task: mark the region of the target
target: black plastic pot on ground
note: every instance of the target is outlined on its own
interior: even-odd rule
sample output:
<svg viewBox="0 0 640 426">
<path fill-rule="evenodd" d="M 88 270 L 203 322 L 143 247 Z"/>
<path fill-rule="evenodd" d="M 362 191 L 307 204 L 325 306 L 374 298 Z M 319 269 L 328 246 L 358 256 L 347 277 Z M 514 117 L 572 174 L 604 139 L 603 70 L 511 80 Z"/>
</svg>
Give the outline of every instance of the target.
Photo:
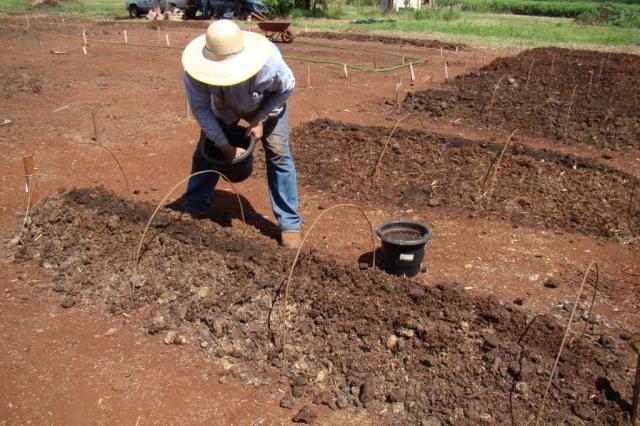
<svg viewBox="0 0 640 426">
<path fill-rule="evenodd" d="M 426 244 L 431 238 L 431 230 L 427 227 L 417 222 L 405 221 L 393 221 L 382 224 L 377 228 L 376 233 L 382 241 L 382 256 L 383 268 L 386 272 L 394 275 L 411 277 L 417 275 L 420 269 L 424 257 Z"/>
</svg>

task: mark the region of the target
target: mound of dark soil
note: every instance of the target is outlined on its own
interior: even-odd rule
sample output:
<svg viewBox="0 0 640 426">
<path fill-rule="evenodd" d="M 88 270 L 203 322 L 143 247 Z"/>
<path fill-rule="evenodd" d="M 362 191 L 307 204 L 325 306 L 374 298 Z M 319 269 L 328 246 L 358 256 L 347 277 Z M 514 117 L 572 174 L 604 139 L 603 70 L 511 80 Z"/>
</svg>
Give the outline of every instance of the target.
<svg viewBox="0 0 640 426">
<path fill-rule="evenodd" d="M 403 103 L 405 109 L 449 120 L 460 120 L 469 126 L 496 126 L 511 131 L 517 129 L 523 134 L 556 139 L 572 143 L 578 142 L 616 150 L 625 147 L 640 148 L 640 87 L 637 83 L 640 79 L 640 56 L 625 54 L 613 54 L 552 48 L 546 48 L 526 51 L 514 57 L 499 59 L 473 73 L 459 76 L 442 90 L 420 92 L 408 96 Z M 491 109 L 491 100 L 496 85 L 494 105 Z"/>
<path fill-rule="evenodd" d="M 528 423 L 534 418 L 563 332 L 563 324 L 549 315 L 530 317 L 516 309 L 485 298 L 476 298 L 445 284 L 426 289 L 416 281 L 389 276 L 377 270 L 359 270 L 312 253 L 305 255 L 296 271 L 286 308 L 281 297 L 276 303 L 269 328 L 269 311 L 293 256 L 250 228 L 225 229 L 208 220 L 197 221 L 175 212 L 163 212 L 152 228 L 136 276 L 132 276 L 132 253 L 153 206 L 125 201 L 101 189 L 80 189 L 48 197 L 35 208 L 29 228 L 14 255 L 16 262 L 36 260 L 52 278 L 52 289 L 64 296 L 63 307 L 105 308 L 114 313 L 127 312 L 146 319 L 150 333 L 162 333 L 167 342 L 206 343 L 211 354 L 232 365 L 230 372 L 252 384 L 268 384 L 273 377 L 290 385 L 293 397 L 307 396 L 334 409 L 370 409 L 372 413 L 394 412 L 381 423 L 476 424 L 482 421 Z M 571 339 L 562 356 L 542 420 L 550 424 L 596 421 L 614 425 L 628 416 L 631 376 L 627 369 L 635 364 L 625 343 L 605 331 Z M 288 331 L 284 355 L 279 347 L 285 327 Z"/>
<path fill-rule="evenodd" d="M 598 163 L 546 151 L 537 151 L 515 143 L 511 145 L 503 157 L 494 180 L 495 165 L 504 144 L 479 144 L 465 140 L 435 136 L 426 132 L 396 130 L 379 166 L 375 186 L 372 177 L 375 165 L 390 131 L 386 128 L 369 128 L 320 120 L 295 129 L 292 136 L 295 141 L 293 151 L 301 183 L 353 200 L 409 208 L 420 208 L 440 206 L 456 208 L 465 213 L 487 215 L 530 226 L 609 237 L 629 234 L 629 223 L 633 231 L 640 229 L 640 210 L 635 203 L 629 210 L 634 178 Z"/>
<path fill-rule="evenodd" d="M 311 38 L 319 38 L 333 40 L 344 40 L 380 43 L 394 45 L 406 45 L 419 47 L 436 48 L 441 48 L 448 50 L 466 49 L 466 45 L 448 43 L 435 40 L 428 40 L 412 39 L 366 34 L 347 32 L 302 32 L 298 37 Z"/>
</svg>

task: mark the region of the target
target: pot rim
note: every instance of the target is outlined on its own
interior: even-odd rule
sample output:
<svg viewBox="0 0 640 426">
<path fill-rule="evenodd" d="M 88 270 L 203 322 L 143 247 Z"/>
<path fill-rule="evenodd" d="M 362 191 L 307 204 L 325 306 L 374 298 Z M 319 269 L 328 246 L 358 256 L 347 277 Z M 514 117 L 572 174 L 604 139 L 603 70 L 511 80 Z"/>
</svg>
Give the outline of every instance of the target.
<svg viewBox="0 0 640 426">
<path fill-rule="evenodd" d="M 384 242 L 401 246 L 419 246 L 424 244 L 431 239 L 432 233 L 430 228 L 420 223 L 413 221 L 396 220 L 383 223 L 376 228 L 376 235 Z M 422 237 L 420 239 L 407 241 L 405 240 L 399 240 L 391 238 L 386 235 L 387 230 L 394 229 L 405 229 L 416 230 L 422 233 Z"/>
</svg>

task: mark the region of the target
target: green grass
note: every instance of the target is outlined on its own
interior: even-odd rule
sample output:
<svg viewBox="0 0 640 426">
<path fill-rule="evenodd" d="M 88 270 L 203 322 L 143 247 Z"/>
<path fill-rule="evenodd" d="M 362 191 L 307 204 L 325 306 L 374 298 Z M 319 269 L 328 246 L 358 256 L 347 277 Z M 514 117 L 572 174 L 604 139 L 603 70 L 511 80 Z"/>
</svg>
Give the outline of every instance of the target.
<svg viewBox="0 0 640 426">
<path fill-rule="evenodd" d="M 24 0 L 0 0 L 0 16 L 22 13 L 39 13 L 62 14 L 69 16 L 90 17 L 100 19 L 111 19 L 120 18 L 128 16 L 124 0 L 120 1 L 115 0 L 80 0 L 73 2 L 66 2 L 62 0 L 57 0 L 61 5 L 57 7 L 41 8 L 34 8 L 32 5 L 38 1 Z"/>
<path fill-rule="evenodd" d="M 306 25 L 309 29 L 327 31 L 342 31 L 347 30 L 388 35 L 401 35 L 412 38 L 432 39 L 495 47 L 519 47 L 524 44 L 527 48 L 548 45 L 579 45 L 592 46 L 596 45 L 617 46 L 640 46 L 640 29 L 608 26 L 597 26 L 581 24 L 569 19 L 466 12 L 458 12 L 458 16 L 450 19 L 444 16 L 438 16 L 427 19 L 418 19 L 408 14 L 397 14 L 384 17 L 397 19 L 392 23 L 354 24 L 348 21 L 314 20 L 296 20 L 295 24 L 300 28 Z M 347 13 L 347 17 L 354 15 Z"/>
</svg>

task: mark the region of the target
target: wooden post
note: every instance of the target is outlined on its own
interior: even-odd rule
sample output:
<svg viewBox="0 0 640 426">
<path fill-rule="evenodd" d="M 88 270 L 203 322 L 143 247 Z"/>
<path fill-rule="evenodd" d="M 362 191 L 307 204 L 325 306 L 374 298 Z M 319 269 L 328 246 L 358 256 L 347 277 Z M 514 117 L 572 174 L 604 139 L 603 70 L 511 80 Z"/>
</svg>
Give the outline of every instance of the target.
<svg viewBox="0 0 640 426">
<path fill-rule="evenodd" d="M 39 49 L 42 51 L 44 50 L 43 47 L 42 39 L 40 37 L 38 40 L 39 45 Z"/>
<path fill-rule="evenodd" d="M 455 54 L 458 54 L 458 47 L 456 44 Z"/>
<path fill-rule="evenodd" d="M 443 57 L 443 48 L 441 45 L 440 50 L 440 57 Z"/>
<path fill-rule="evenodd" d="M 410 63 L 409 64 L 411 79 L 411 84 L 414 85 L 416 81 L 415 73 L 414 70 L 413 65 L 414 64 Z"/>
<path fill-rule="evenodd" d="M 94 112 L 91 113 L 91 114 L 93 126 L 94 134 L 93 140 L 97 142 L 98 142 L 98 132 L 96 120 L 96 116 Z"/>
<path fill-rule="evenodd" d="M 83 43 L 84 43 L 83 46 L 86 47 L 87 45 L 87 39 L 85 30 L 84 28 L 82 29 Z"/>
<path fill-rule="evenodd" d="M 566 119 L 564 127 L 564 133 L 566 134 L 570 119 L 571 110 L 575 95 L 577 87 L 577 85 L 575 85 L 572 92 L 569 105 Z"/>
<path fill-rule="evenodd" d="M 345 77 L 347 80 L 349 76 L 348 75 L 347 65 L 345 64 L 343 64 L 343 68 Z"/>
<path fill-rule="evenodd" d="M 125 44 L 128 44 L 128 41 L 127 30 L 123 30 L 124 40 Z"/>
<path fill-rule="evenodd" d="M 85 56 L 86 54 L 87 56 L 87 50 L 85 46 L 82 46 L 82 50 Z"/>
<path fill-rule="evenodd" d="M 165 34 L 166 39 L 166 43 L 167 47 L 171 47 L 170 46 L 169 34 Z"/>
<path fill-rule="evenodd" d="M 310 70 L 310 66 L 311 65 L 307 64 L 307 87 L 310 88 L 311 88 Z"/>
<path fill-rule="evenodd" d="M 449 77 L 448 72 L 447 62 L 445 59 L 444 64 L 444 69 L 445 77 L 445 81 L 448 81 Z"/>
<path fill-rule="evenodd" d="M 396 105 L 400 106 L 399 99 L 399 93 L 401 88 L 402 82 L 402 76 L 401 74 L 399 80 L 396 84 L 395 93 L 396 101 Z"/>
<path fill-rule="evenodd" d="M 35 169 L 34 164 L 33 155 L 23 156 L 23 163 L 25 175 L 25 192 L 29 193 L 30 201 L 28 208 L 30 208 L 34 205 L 36 201 L 36 197 L 33 176 L 34 178 L 35 173 Z"/>
</svg>

